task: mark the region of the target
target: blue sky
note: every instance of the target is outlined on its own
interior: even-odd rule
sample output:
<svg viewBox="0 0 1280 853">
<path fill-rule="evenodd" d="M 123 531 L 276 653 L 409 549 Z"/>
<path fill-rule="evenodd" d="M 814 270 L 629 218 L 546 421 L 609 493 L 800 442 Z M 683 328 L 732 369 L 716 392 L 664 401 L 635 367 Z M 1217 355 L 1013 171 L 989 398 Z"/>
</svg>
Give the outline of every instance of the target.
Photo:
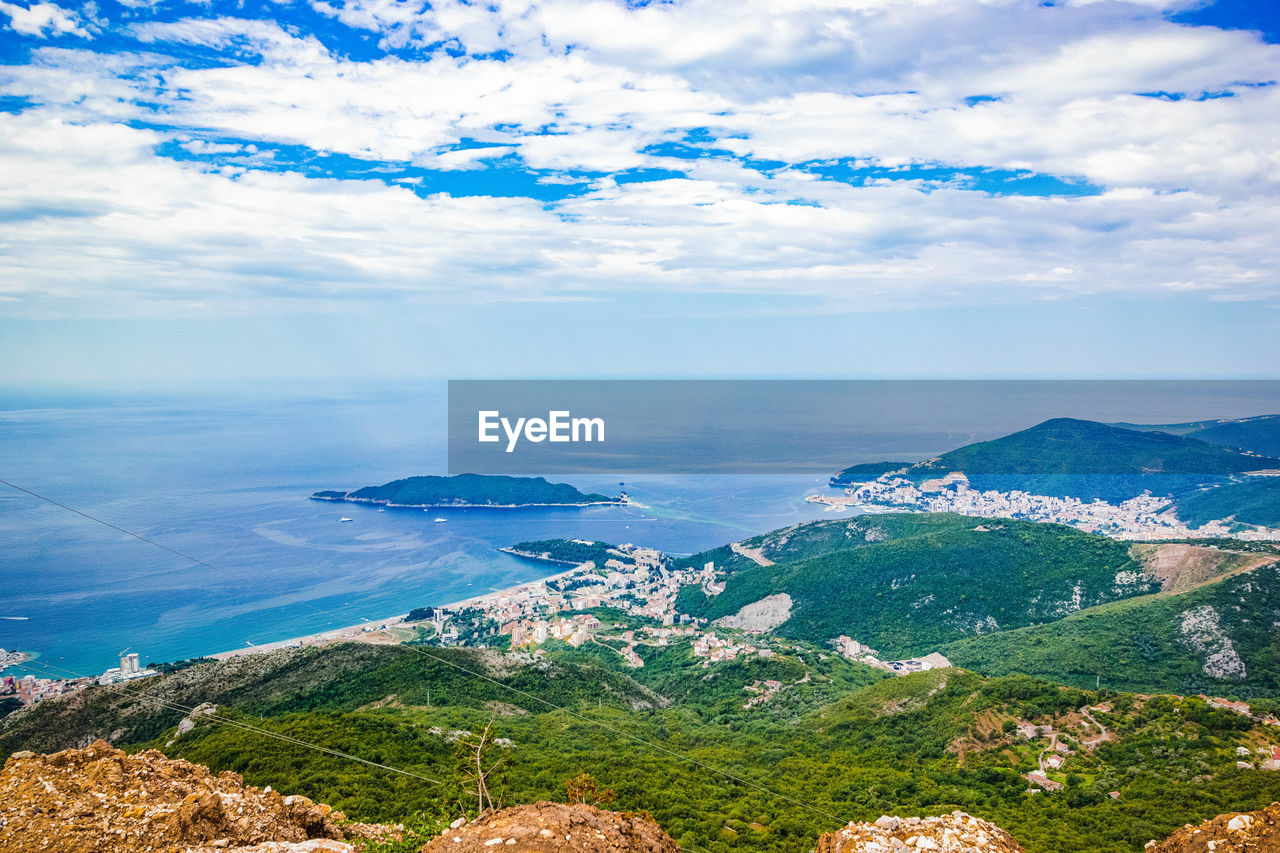
<svg viewBox="0 0 1280 853">
<path fill-rule="evenodd" d="M 707 2 L 325 0 L 0 2 L 0 352 L 8 384 L 162 384 L 269 377 L 628 375 L 955 376 L 1274 376 L 1279 357 L 1280 28 L 1275 3 L 862 0 Z"/>
</svg>

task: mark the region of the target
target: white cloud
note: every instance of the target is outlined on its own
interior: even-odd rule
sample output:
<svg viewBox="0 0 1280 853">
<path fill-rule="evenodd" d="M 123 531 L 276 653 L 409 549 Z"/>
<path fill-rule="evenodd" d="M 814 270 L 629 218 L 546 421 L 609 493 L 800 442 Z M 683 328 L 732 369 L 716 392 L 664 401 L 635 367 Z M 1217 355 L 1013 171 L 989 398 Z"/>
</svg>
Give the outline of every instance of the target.
<svg viewBox="0 0 1280 853">
<path fill-rule="evenodd" d="M 0 188 L 0 215 L 4 216 L 7 275 L 0 291 L 10 314 L 30 316 L 176 315 L 307 309 L 333 312 L 360 303 L 584 298 L 626 290 L 792 294 L 860 307 L 928 305 L 947 300 L 1007 300 L 1113 292 L 1152 293 L 1191 288 L 1275 298 L 1277 211 L 1260 200 L 1225 208 L 1198 194 L 1124 191 L 1077 199 L 986 196 L 955 189 L 926 194 L 902 184 L 861 188 L 781 177 L 762 194 L 709 178 L 622 184 L 602 180 L 588 194 L 547 207 L 531 199 L 418 197 L 412 190 L 379 182 L 305 178 L 297 174 L 238 169 L 223 173 L 151 156 L 159 134 L 108 124 L 70 126 L 29 113 L 0 117 L 1 158 L 11 166 Z M 777 203 L 804 190 L 816 206 Z"/>
<path fill-rule="evenodd" d="M 10 17 L 10 27 L 19 34 L 35 36 L 43 38 L 49 35 L 75 35 L 86 38 L 90 36 L 78 15 L 51 3 L 37 3 L 24 7 L 14 3 L 0 2 L 0 11 Z"/>
<path fill-rule="evenodd" d="M 386 46 L 462 45 L 474 52 L 510 51 L 505 61 L 429 52 L 414 58 L 347 59 L 314 36 L 274 22 L 221 17 L 129 25 L 147 52 L 107 55 L 88 50 L 37 48 L 29 64 L 3 68 L 0 93 L 28 97 L 41 106 L 0 118 L 0 204 L 7 213 L 4 312 L 40 315 L 237 311 L 307 303 L 323 310 L 374 300 L 583 299 L 621 289 L 790 294 L 861 306 L 937 304 L 948 300 L 1025 300 L 1112 292 L 1213 294 L 1214 298 L 1277 298 L 1280 88 L 1266 84 L 1280 72 L 1280 49 L 1246 33 L 1174 26 L 1154 14 L 1140 21 L 1129 3 L 1074 3 L 1051 9 L 1013 0 L 969 3 L 749 0 L 726 17 L 723 4 L 700 0 L 630 9 L 600 0 L 482 4 L 336 0 L 312 5 L 344 25 L 376 33 Z M 530 198 L 419 197 L 408 181 L 318 179 L 266 168 L 274 145 L 296 145 L 392 165 L 476 171 L 505 156 L 550 173 L 544 183 L 582 183 L 571 174 L 663 166 L 689 177 L 639 183 L 595 178 L 584 194 L 553 204 Z M 891 167 L 930 163 L 961 170 L 1006 169 L 1087 179 L 1105 191 L 1081 198 L 1018 197 L 903 180 L 855 186 L 819 179 L 799 168 L 805 161 L 849 159 Z M 716 153 L 692 160 L 653 153 L 697 130 L 692 145 Z M 155 151 L 172 141 L 215 164 L 173 162 Z M 220 64 L 188 64 L 175 46 L 198 46 L 221 56 Z M 745 158 L 781 162 L 778 170 L 751 168 Z M 1181 100 L 1142 96 L 1144 92 L 1187 93 Z"/>
<path fill-rule="evenodd" d="M 287 32 L 279 25 L 273 22 L 227 17 L 210 19 L 186 19 L 174 22 L 147 22 L 130 27 L 133 33 L 141 42 L 189 44 L 261 56 L 282 65 L 292 65 L 302 72 L 308 67 L 327 60 L 329 54 L 313 36 L 298 37 Z"/>
</svg>

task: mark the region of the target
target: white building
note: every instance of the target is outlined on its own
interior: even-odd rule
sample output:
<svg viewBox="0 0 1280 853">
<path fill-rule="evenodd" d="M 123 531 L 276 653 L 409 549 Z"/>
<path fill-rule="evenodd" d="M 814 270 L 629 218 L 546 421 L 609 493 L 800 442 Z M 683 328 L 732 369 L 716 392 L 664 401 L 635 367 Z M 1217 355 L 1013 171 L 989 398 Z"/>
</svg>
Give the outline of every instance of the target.
<svg viewBox="0 0 1280 853">
<path fill-rule="evenodd" d="M 155 670 L 141 668 L 139 661 L 139 655 L 135 653 L 122 653 L 119 658 L 120 666 L 116 668 L 110 668 L 97 678 L 97 685 L 108 685 L 151 676 L 158 674 Z"/>
</svg>

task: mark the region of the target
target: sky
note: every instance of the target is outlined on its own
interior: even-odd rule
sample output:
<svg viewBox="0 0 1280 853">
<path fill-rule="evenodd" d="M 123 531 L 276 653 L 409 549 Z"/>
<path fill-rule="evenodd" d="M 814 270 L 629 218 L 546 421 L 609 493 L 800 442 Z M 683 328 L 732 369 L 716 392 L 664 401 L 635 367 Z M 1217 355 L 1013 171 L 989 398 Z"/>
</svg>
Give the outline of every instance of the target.
<svg viewBox="0 0 1280 853">
<path fill-rule="evenodd" d="M 0 385 L 154 387 L 258 379 L 337 380 L 511 376 L 1274 377 L 1280 364 L 1280 14 L 1274 1 L 762 0 L 625 3 L 608 0 L 275 0 L 95 0 L 85 3 L 0 0 Z"/>
</svg>

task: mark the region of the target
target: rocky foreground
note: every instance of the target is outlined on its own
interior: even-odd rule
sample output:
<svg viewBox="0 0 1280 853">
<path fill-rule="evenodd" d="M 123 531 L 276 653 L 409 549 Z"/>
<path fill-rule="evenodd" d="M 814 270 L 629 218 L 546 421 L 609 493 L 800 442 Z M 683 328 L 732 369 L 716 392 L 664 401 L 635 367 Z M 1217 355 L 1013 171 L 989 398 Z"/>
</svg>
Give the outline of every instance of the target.
<svg viewBox="0 0 1280 853">
<path fill-rule="evenodd" d="M 205 767 L 182 760 L 171 760 L 153 749 L 130 756 L 100 740 L 85 749 L 71 749 L 49 755 L 20 752 L 10 756 L 0 774 L 0 836 L 5 850 L 26 853 L 180 853 L 351 853 L 353 848 L 342 841 L 341 814 L 301 796 L 284 796 L 268 788 L 245 787 L 239 774 L 225 771 L 215 776 Z"/>
<path fill-rule="evenodd" d="M 587 805 L 572 805 L 550 802 L 540 802 L 530 805 L 516 806 L 485 815 L 466 825 L 447 830 L 422 848 L 421 853 L 470 853 L 474 851 L 510 850 L 520 853 L 556 853 L 574 851 L 588 853 L 678 853 L 682 849 L 653 821 L 640 816 L 603 810 Z"/>
<path fill-rule="evenodd" d="M 815 853 L 915 853 L 919 851 L 938 851 L 942 853 L 1023 853 L 1023 849 L 1010 835 L 991 823 L 959 811 L 946 815 L 928 818 L 883 816 L 875 821 L 866 823 L 852 822 L 837 832 L 823 834 L 819 839 Z"/>
<path fill-rule="evenodd" d="M 206 767 L 149 750 L 130 756 L 100 740 L 85 749 L 70 749 L 48 755 L 20 752 L 10 756 L 0 773 L 0 848 L 7 853 L 359 853 L 364 839 L 407 841 L 402 827 L 354 824 L 324 804 L 244 784 L 240 775 L 225 771 L 214 776 Z M 511 850 L 520 853 L 678 853 L 681 848 L 648 816 L 607 811 L 586 805 L 540 802 L 487 813 L 471 823 L 458 822 L 421 846 L 421 853 Z M 1009 834 L 987 821 L 958 811 L 933 818 L 884 816 L 869 823 L 853 822 L 818 839 L 815 853 L 1024 853 Z M 1147 853 L 1280 853 L 1280 802 L 1255 812 L 1223 815 L 1146 845 Z"/>
<path fill-rule="evenodd" d="M 1162 842 L 1152 841 L 1145 846 L 1149 853 L 1237 853 L 1274 853 L 1280 850 L 1280 803 L 1273 803 L 1268 807 L 1254 812 L 1225 814 L 1204 822 L 1198 826 L 1188 826 L 1176 832 Z"/>
</svg>

